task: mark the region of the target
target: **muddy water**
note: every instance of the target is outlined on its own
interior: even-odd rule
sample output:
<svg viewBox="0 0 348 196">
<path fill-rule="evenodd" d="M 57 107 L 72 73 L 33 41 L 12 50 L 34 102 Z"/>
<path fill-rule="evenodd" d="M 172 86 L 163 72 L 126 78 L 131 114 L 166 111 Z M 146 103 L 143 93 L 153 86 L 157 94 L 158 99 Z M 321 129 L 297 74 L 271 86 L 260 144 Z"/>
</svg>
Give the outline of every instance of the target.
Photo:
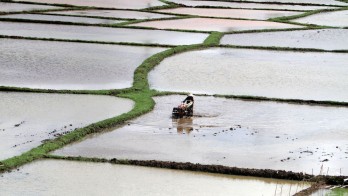
<svg viewBox="0 0 348 196">
<path fill-rule="evenodd" d="M 290 10 L 313 10 L 330 8 L 331 7 L 321 6 L 304 6 L 296 5 L 276 4 L 267 4 L 249 3 L 229 2 L 216 1 L 212 1 L 188 0 L 169 0 L 172 2 L 189 6 L 209 6 L 216 7 L 237 8 L 248 8 L 265 9 L 269 9 Z"/>
<path fill-rule="evenodd" d="M 209 34 L 195 33 L 171 32 L 169 31 L 160 31 L 136 29 L 109 28 L 63 25 L 52 25 L 44 24 L 8 22 L 0 22 L 0 35 L 21 36 L 28 37 L 49 38 L 64 39 L 111 42 L 128 42 L 149 44 L 153 44 L 155 43 L 160 44 L 187 45 L 201 43 Z"/>
<path fill-rule="evenodd" d="M 249 195 L 255 193 L 262 195 L 274 195 L 293 194 L 310 186 L 301 182 L 237 176 L 227 175 L 219 175 L 206 173 L 181 171 L 131 166 L 117 165 L 113 165 L 106 163 L 91 163 L 48 160 L 41 160 L 22 167 L 19 171 L 4 174 L 0 177 L 1 189 L 1 193 L 5 195 L 50 195 L 58 193 L 62 195 L 113 195 L 117 192 L 117 195 L 241 195 Z"/>
<path fill-rule="evenodd" d="M 0 92 L 0 136 L 1 140 L 0 147 L 0 161 L 22 153 L 41 144 L 42 140 L 54 138 L 60 134 L 71 131 L 77 128 L 83 127 L 92 123 L 116 116 L 131 110 L 133 106 L 133 102 L 129 100 L 106 96 L 78 95 L 51 94 L 29 93 L 10 93 Z"/>
<path fill-rule="evenodd" d="M 142 47 L 111 45 L 77 43 L 37 41 L 25 40 L 0 39 L 0 75 L 0 85 L 5 86 L 11 86 L 37 88 L 44 89 L 115 89 L 131 87 L 133 82 L 134 70 L 147 58 L 158 52 L 165 50 L 165 48 Z"/>
<path fill-rule="evenodd" d="M 348 27 L 348 10 L 344 10 L 346 11 L 339 11 L 324 13 L 317 14 L 302 18 L 294 20 L 293 21 L 301 23 L 312 24 L 328 26 L 343 27 Z"/>
<path fill-rule="evenodd" d="M 202 8 L 178 8 L 174 9 L 169 9 L 161 10 L 161 12 L 170 13 L 180 14 L 191 15 L 205 16 L 212 17 L 217 17 L 238 18 L 253 19 L 266 20 L 270 18 L 280 17 L 284 16 L 288 16 L 292 15 L 301 14 L 302 12 L 280 11 L 258 10 L 254 10 L 232 9 L 222 9 Z"/>
<path fill-rule="evenodd" d="M 330 175 L 339 175 L 341 170 L 342 174 L 348 174 L 348 136 L 347 132 L 348 122 L 348 108 L 327 107 L 285 104 L 270 102 L 248 102 L 221 98 L 205 97 L 196 97 L 194 117 L 190 119 L 184 119 L 172 121 L 170 117 L 172 107 L 176 106 L 186 96 L 155 97 L 156 105 L 154 111 L 132 121 L 127 125 L 111 132 L 94 135 L 85 140 L 68 146 L 53 153 L 60 155 L 131 159 L 156 160 L 214 164 L 247 168 L 265 168 L 287 170 L 319 174 L 320 170 L 326 174 L 328 169 Z"/>
<path fill-rule="evenodd" d="M 0 16 L 0 18 L 20 19 L 39 21 L 51 21 L 68 22 L 77 23 L 96 24 L 115 24 L 123 22 L 125 22 L 126 21 L 118 20 L 99 19 L 91 18 L 76 17 L 66 16 L 58 16 L 39 14 L 11 14 L 13 15 L 8 15 Z"/>
<path fill-rule="evenodd" d="M 79 6 L 101 7 L 107 8 L 111 8 L 132 9 L 140 9 L 147 8 L 155 6 L 158 6 L 167 5 L 157 0 L 139 0 L 135 1 L 123 0 L 116 0 L 118 1 L 110 0 L 87 0 L 89 1 L 83 0 L 21 0 L 19 1 L 28 2 L 48 3 L 51 4 L 65 4 Z"/>
<path fill-rule="evenodd" d="M 11 12 L 26 11 L 37 10 L 41 10 L 56 9 L 61 7 L 53 6 L 35 5 L 28 4 L 14 3 L 0 2 L 0 12 Z"/>
<path fill-rule="evenodd" d="M 195 93 L 220 94 L 245 95 L 260 96 L 276 98 L 285 98 L 311 100 L 327 100 L 348 102 L 348 77 L 347 79 L 348 69 L 347 65 L 348 57 L 346 54 L 328 53 L 269 51 L 260 50 L 240 49 L 215 48 L 206 50 L 189 52 L 176 55 L 166 59 L 150 73 L 149 78 L 151 88 L 159 90 L 182 92 L 187 92 L 191 91 Z"/>
<path fill-rule="evenodd" d="M 325 29 L 323 30 L 305 30 L 297 31 L 279 32 L 259 33 L 237 34 L 225 35 L 222 39 L 220 43 L 223 44 L 237 45 L 248 46 L 273 46 L 280 47 L 303 48 L 312 48 L 330 50 L 348 50 L 348 39 L 345 38 L 348 32 L 348 29 Z"/>
<path fill-rule="evenodd" d="M 161 29 L 173 29 L 190 30 L 213 31 L 229 32 L 230 31 L 252 30 L 263 29 L 276 29 L 297 28 L 301 28 L 301 26 L 273 22 L 259 21 L 238 20 L 222 19 L 200 18 L 191 18 L 187 19 L 170 20 L 160 21 L 144 22 L 131 25 L 132 26 L 149 27 Z"/>
<path fill-rule="evenodd" d="M 170 15 L 168 15 L 151 13 L 147 12 L 142 12 L 123 10 L 77 10 L 75 11 L 68 11 L 50 12 L 48 13 L 66 15 L 85 16 L 103 17 L 114 18 L 138 19 L 146 19 L 163 18 L 174 17 Z"/>
</svg>

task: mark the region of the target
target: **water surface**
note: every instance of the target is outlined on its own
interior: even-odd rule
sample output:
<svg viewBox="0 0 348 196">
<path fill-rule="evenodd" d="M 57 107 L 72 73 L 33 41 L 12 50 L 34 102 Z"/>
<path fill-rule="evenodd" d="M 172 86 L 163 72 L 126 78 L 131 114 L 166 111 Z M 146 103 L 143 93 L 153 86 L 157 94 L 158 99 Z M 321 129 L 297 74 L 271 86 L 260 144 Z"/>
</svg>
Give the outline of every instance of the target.
<svg viewBox="0 0 348 196">
<path fill-rule="evenodd" d="M 163 18 L 167 18 L 172 17 L 174 16 L 161 14 L 146 12 L 133 11 L 125 10 L 73 10 L 71 11 L 67 11 L 49 12 L 47 13 L 56 14 L 66 15 L 83 16 L 99 17 L 114 18 L 137 19 L 148 19 Z"/>
<path fill-rule="evenodd" d="M 149 79 L 151 88 L 164 91 L 187 92 L 214 94 L 222 94 L 243 95 L 310 100 L 327 100 L 348 102 L 348 77 L 347 79 L 348 69 L 347 65 L 348 59 L 348 55 L 337 53 L 299 52 L 274 51 L 242 49 L 215 48 L 201 51 L 193 51 L 176 55 L 165 59 L 149 75 Z"/>
<path fill-rule="evenodd" d="M 127 21 L 117 20 L 102 19 L 90 18 L 77 17 L 65 16 L 48 15 L 42 14 L 10 14 L 12 15 L 7 15 L 1 16 L 0 14 L 0 18 L 19 19 L 31 20 L 36 21 L 51 21 L 66 22 L 77 23 L 96 24 L 115 24 L 123 22 L 125 22 Z"/>
<path fill-rule="evenodd" d="M 95 44 L 63 42 L 55 42 L 9 39 L 0 39 L 0 86 L 9 86 L 24 87 L 46 89 L 74 89 L 72 90 L 83 89 L 93 90 L 102 89 L 117 89 L 131 87 L 133 82 L 133 77 L 135 69 L 147 58 L 166 49 L 167 48 L 143 47 Z"/>
<path fill-rule="evenodd" d="M 330 5 L 343 5 L 347 6 L 348 4 L 340 1 L 334 0 L 252 0 L 252 2 L 276 2 L 283 3 L 300 4 L 313 4 Z M 250 0 L 246 0 L 244 1 L 248 1 Z"/>
<path fill-rule="evenodd" d="M 156 21 L 144 22 L 133 24 L 130 26 L 149 27 L 160 29 L 174 29 L 189 30 L 212 31 L 219 31 L 223 32 L 236 31 L 246 30 L 269 29 L 276 29 L 297 28 L 301 28 L 301 26 L 282 23 L 262 21 L 237 20 L 225 19 L 198 18 L 197 18 L 191 18 L 187 19 L 168 20 L 160 21 Z"/>
<path fill-rule="evenodd" d="M 118 1 L 112 0 L 61 0 L 21 0 L 19 1 L 30 2 L 44 3 L 53 4 L 65 4 L 79 6 L 99 7 L 106 8 L 110 8 L 131 9 L 142 9 L 151 7 L 156 6 L 158 6 L 167 5 L 157 0 L 139 0 L 135 1 L 125 0 L 116 0 Z"/>
<path fill-rule="evenodd" d="M 41 141 L 54 138 L 60 134 L 72 131 L 76 128 L 79 128 L 109 118 L 122 114 L 131 110 L 134 104 L 130 100 L 107 96 L 85 95 L 52 94 L 30 93 L 12 93 L 0 92 L 0 123 L 0 136 L 1 140 L 0 147 L 0 160 L 19 155 L 41 144 Z M 0 191 L 3 187 L 1 185 Z"/>
<path fill-rule="evenodd" d="M 182 45 L 187 45 L 201 43 L 209 34 L 197 33 L 189 33 L 168 31 L 152 30 L 137 29 L 115 28 L 100 27 L 63 25 L 43 24 L 30 23 L 8 22 L 0 22 L 0 35 L 19 36 L 27 37 L 50 38 L 61 39 L 90 41 L 113 42 L 127 42 L 149 44 L 159 44 Z"/>
<path fill-rule="evenodd" d="M 331 175 L 340 175 L 340 168 L 343 174 L 348 174 L 348 133 L 348 108 L 313 106 L 286 104 L 271 102 L 257 102 L 241 101 L 230 99 L 207 97 L 195 97 L 194 118 L 171 120 L 170 115 L 173 107 L 177 106 L 186 96 L 155 97 L 156 104 L 155 109 L 150 113 L 129 122 L 125 126 L 106 133 L 92 135 L 86 140 L 69 145 L 53 153 L 58 155 L 112 158 L 154 160 L 188 162 L 206 164 L 215 164 L 248 168 L 266 168 L 318 174 L 322 171 Z"/>
<path fill-rule="evenodd" d="M 160 12 L 169 13 L 181 14 L 190 15 L 194 15 L 212 17 L 217 17 L 236 18 L 253 19 L 266 20 L 272 18 L 301 14 L 303 12 L 281 11 L 260 10 L 256 10 L 234 9 L 223 9 L 203 8 L 177 8 L 173 9 L 170 9 L 160 10 Z"/>
<path fill-rule="evenodd" d="M 22 167 L 17 171 L 5 174 L 0 178 L 1 188 L 1 192 L 6 195 L 54 195 L 57 193 L 67 195 L 113 195 L 117 192 L 117 195 L 218 195 L 250 195 L 252 186 L 252 192 L 262 195 L 270 195 L 293 194 L 310 186 L 301 182 L 236 176 L 212 174 L 199 172 L 192 172 L 131 166 L 118 165 L 114 165 L 106 163 L 90 163 L 66 161 L 48 160 L 41 160 Z"/>
<path fill-rule="evenodd" d="M 331 8 L 328 6 L 306 6 L 296 5 L 276 4 L 268 4 L 250 3 L 230 2 L 218 1 L 214 1 L 194 0 L 171 0 L 169 1 L 188 6 L 208 6 L 215 7 L 236 8 L 245 8 L 260 9 L 291 10 L 311 10 L 324 9 Z"/>
<path fill-rule="evenodd" d="M 225 35 L 221 40 L 221 44 L 239 45 L 246 46 L 271 46 L 280 47 L 303 48 L 312 48 L 328 50 L 348 50 L 348 41 L 347 37 L 348 29 L 323 29 L 321 30 L 303 30 L 295 31 L 273 32 L 254 33 L 242 34 L 235 34 Z"/>
<path fill-rule="evenodd" d="M 41 10 L 45 10 L 61 8 L 62 7 L 52 6 L 39 5 L 29 4 L 13 3 L 5 2 L 0 2 L 0 12 L 15 12 L 24 11 Z"/>
<path fill-rule="evenodd" d="M 292 21 L 296 22 L 308 24 L 313 24 L 327 26 L 344 27 L 348 27 L 348 10 L 343 10 L 345 11 L 338 11 L 321 13 L 313 15 L 308 16 L 303 18 L 300 18 Z"/>
</svg>

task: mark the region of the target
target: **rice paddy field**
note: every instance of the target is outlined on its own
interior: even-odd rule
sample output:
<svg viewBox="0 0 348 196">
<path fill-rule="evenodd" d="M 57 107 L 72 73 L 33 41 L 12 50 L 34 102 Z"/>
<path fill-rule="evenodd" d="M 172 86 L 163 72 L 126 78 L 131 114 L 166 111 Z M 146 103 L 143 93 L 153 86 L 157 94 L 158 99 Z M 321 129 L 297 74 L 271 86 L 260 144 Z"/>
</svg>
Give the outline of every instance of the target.
<svg viewBox="0 0 348 196">
<path fill-rule="evenodd" d="M 302 195 L 348 195 L 348 0 L 138 0 L 134 1 L 122 0 L 0 0 L 0 195 L 204 195 Z M 189 93 L 193 93 L 195 102 L 193 116 L 180 118 L 172 118 L 172 109 L 180 104 Z"/>
</svg>

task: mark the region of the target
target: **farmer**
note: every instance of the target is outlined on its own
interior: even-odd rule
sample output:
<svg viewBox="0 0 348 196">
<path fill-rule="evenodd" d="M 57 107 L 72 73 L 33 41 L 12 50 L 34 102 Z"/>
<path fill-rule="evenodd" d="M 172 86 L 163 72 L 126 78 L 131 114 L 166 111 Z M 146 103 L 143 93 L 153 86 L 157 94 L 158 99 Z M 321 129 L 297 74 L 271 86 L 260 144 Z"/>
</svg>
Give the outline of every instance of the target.
<svg viewBox="0 0 348 196">
<path fill-rule="evenodd" d="M 193 110 L 194 98 L 192 93 L 189 93 L 183 102 L 184 103 L 186 108 L 188 109 L 192 107 L 192 111 Z"/>
</svg>

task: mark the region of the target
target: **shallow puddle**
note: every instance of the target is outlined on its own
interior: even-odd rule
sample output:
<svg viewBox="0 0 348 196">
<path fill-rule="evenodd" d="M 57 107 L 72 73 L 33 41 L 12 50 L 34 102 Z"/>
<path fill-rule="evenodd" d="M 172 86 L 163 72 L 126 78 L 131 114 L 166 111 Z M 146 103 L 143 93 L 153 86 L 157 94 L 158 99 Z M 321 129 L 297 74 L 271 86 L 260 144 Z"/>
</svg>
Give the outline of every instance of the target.
<svg viewBox="0 0 348 196">
<path fill-rule="evenodd" d="M 160 10 L 160 12 L 177 14 L 194 15 L 200 16 L 215 17 L 238 18 L 249 19 L 253 19 L 266 20 L 272 18 L 301 14 L 302 12 L 281 11 L 259 10 L 254 10 L 232 9 L 222 9 L 202 8 L 178 8 L 174 9 L 170 9 Z"/>
<path fill-rule="evenodd" d="M 123 22 L 125 22 L 127 21 L 117 20 L 102 19 L 90 18 L 77 17 L 65 16 L 48 15 L 40 14 L 10 14 L 12 15 L 7 15 L 1 16 L 0 14 L 0 18 L 19 19 L 29 20 L 36 21 L 51 21 L 66 22 L 77 23 L 96 24 L 115 24 Z"/>
<path fill-rule="evenodd" d="M 57 155 L 111 158 L 172 161 L 222 165 L 246 168 L 264 168 L 296 171 L 317 174 L 327 172 L 331 175 L 340 175 L 340 168 L 343 175 L 348 173 L 348 136 L 347 132 L 348 122 L 348 108 L 311 106 L 270 102 L 261 102 L 241 101 L 230 99 L 207 97 L 195 97 L 194 118 L 175 120 L 170 118 L 172 108 L 178 105 L 186 96 L 155 97 L 156 105 L 154 111 L 130 122 L 126 125 L 111 132 L 91 136 L 85 140 L 65 147 L 53 153 Z"/>
<path fill-rule="evenodd" d="M 0 12 L 15 12 L 24 11 L 41 10 L 45 10 L 61 8 L 61 7 L 54 6 L 36 5 L 30 4 L 12 3 L 4 2 L 0 2 Z"/>
<path fill-rule="evenodd" d="M 331 8 L 327 6 L 304 6 L 296 5 L 276 4 L 268 4 L 250 3 L 230 2 L 216 1 L 186 0 L 171 0 L 169 1 L 188 6 L 209 6 L 214 7 L 235 8 L 242 8 L 263 9 L 273 9 L 278 10 L 276 9 L 283 10 L 311 10 L 324 9 Z"/>
<path fill-rule="evenodd" d="M 310 186 L 306 183 L 292 181 L 225 175 L 204 173 L 142 167 L 136 166 L 114 165 L 106 163 L 93 163 L 51 160 L 42 160 L 27 165 L 14 172 L 4 174 L 0 177 L 1 189 L 2 194 L 7 195 L 53 195 L 57 193 L 67 195 L 116 195 L 152 195 L 240 195 L 240 196 L 253 194 L 266 195 L 292 195 Z"/>
<path fill-rule="evenodd" d="M 41 144 L 41 141 L 54 138 L 62 134 L 73 131 L 75 128 L 79 128 L 96 122 L 122 114 L 131 110 L 133 106 L 133 102 L 129 100 L 107 96 L 85 95 L 52 94 L 30 93 L 12 93 L 0 92 L 0 121 L 0 136 L 1 140 L 0 147 L 0 160 L 12 157 L 18 155 L 35 147 Z"/>
<path fill-rule="evenodd" d="M 344 10 L 346 11 L 338 11 L 322 13 L 317 14 L 302 18 L 300 18 L 292 21 L 296 22 L 308 24 L 312 24 L 328 26 L 343 27 L 348 27 L 348 10 Z"/>
<path fill-rule="evenodd" d="M 213 49 L 187 52 L 170 57 L 161 62 L 154 70 L 150 72 L 149 77 L 151 88 L 164 91 L 187 92 L 210 94 L 221 94 L 244 95 L 259 96 L 275 98 L 284 98 L 310 100 L 327 100 L 348 102 L 348 77 L 348 68 L 347 66 L 348 58 L 347 54 L 333 53 L 303 52 L 269 51 L 265 50 L 239 49 L 215 48 Z"/>
<path fill-rule="evenodd" d="M 66 15 L 83 16 L 99 17 L 114 18 L 137 19 L 150 19 L 161 18 L 165 18 L 174 17 L 170 15 L 152 13 L 146 12 L 131 11 L 125 10 L 78 10 L 72 11 L 65 11 L 53 12 L 49 12 L 47 13 L 56 14 Z"/>
<path fill-rule="evenodd" d="M 237 45 L 246 46 L 272 46 L 279 47 L 302 48 L 310 48 L 330 50 L 348 50 L 348 39 L 345 38 L 348 32 L 348 29 L 323 29 L 321 30 L 308 30 L 276 32 L 251 33 L 245 34 L 235 34 L 225 35 L 221 40 L 221 44 Z"/>
<path fill-rule="evenodd" d="M 64 25 L 38 24 L 32 23 L 4 22 L 0 22 L 0 35 L 46 38 L 93 41 L 110 42 L 128 42 L 148 44 L 159 44 L 182 45 L 187 45 L 201 43 L 209 34 L 197 33 L 189 33 L 168 31 L 152 30 L 137 29 L 117 28 L 95 27 Z"/>
<path fill-rule="evenodd" d="M 157 0 L 139 0 L 135 1 L 125 0 L 116 0 L 118 1 L 112 0 L 91 0 L 85 1 L 87 0 L 20 0 L 18 1 L 27 2 L 47 3 L 50 4 L 63 4 L 79 6 L 99 7 L 106 8 L 110 8 L 131 9 L 142 9 L 151 7 L 156 6 L 158 6 L 167 5 Z"/>
<path fill-rule="evenodd" d="M 174 29 L 189 30 L 212 31 L 219 31 L 223 32 L 236 31 L 246 30 L 269 29 L 276 29 L 297 28 L 301 28 L 301 26 L 295 25 L 291 25 L 283 23 L 260 21 L 239 20 L 223 19 L 199 18 L 190 18 L 188 19 L 166 20 L 162 21 L 140 22 L 142 23 L 133 24 L 130 26 L 150 27 L 160 29 Z"/>
<path fill-rule="evenodd" d="M 24 87 L 46 89 L 82 89 L 86 90 L 109 89 L 115 89 L 132 87 L 134 70 L 147 58 L 166 49 L 166 48 L 111 45 L 63 42 L 55 42 L 9 39 L 0 39 L 0 86 L 9 86 Z"/>
</svg>

